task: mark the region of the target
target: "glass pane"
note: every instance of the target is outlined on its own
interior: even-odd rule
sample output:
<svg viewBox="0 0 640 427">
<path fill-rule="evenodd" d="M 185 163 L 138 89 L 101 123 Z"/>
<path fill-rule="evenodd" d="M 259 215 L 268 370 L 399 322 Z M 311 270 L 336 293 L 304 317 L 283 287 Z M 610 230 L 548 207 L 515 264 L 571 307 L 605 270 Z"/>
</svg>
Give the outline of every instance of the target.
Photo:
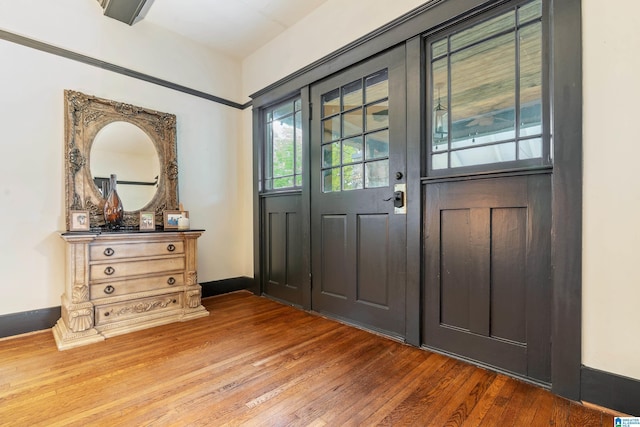
<svg viewBox="0 0 640 427">
<path fill-rule="evenodd" d="M 463 150 L 451 152 L 451 167 L 458 167 L 478 165 L 510 161 L 516 160 L 515 151 L 515 142 L 509 142 L 495 145 L 471 148 Z"/>
<path fill-rule="evenodd" d="M 383 99 L 388 97 L 389 92 L 388 85 L 388 71 L 385 69 L 366 78 L 365 81 L 365 95 L 366 103 L 370 103 L 374 101 Z"/>
<path fill-rule="evenodd" d="M 295 102 L 295 103 L 294 107 L 295 111 L 300 111 L 301 109 L 301 99 L 297 99 Z"/>
<path fill-rule="evenodd" d="M 385 130 L 366 135 L 365 144 L 366 149 L 365 156 L 366 160 L 381 158 L 385 158 L 389 156 L 389 131 Z"/>
<path fill-rule="evenodd" d="M 434 170 L 447 169 L 448 167 L 448 153 L 443 153 L 439 154 L 436 154 L 432 155 L 432 169 Z"/>
<path fill-rule="evenodd" d="M 433 105 L 432 134 L 432 145 L 433 151 L 439 151 L 447 149 L 448 145 L 448 85 L 448 63 L 447 58 L 443 58 L 432 63 L 432 75 Z"/>
<path fill-rule="evenodd" d="M 294 174 L 294 130 L 293 115 L 280 120 L 272 122 L 273 136 L 273 177 L 280 177 Z"/>
<path fill-rule="evenodd" d="M 331 168 L 333 169 L 323 170 L 322 173 L 323 187 L 322 191 L 326 193 L 329 192 L 336 192 L 341 190 L 340 183 L 340 168 Z"/>
<path fill-rule="evenodd" d="M 365 110 L 365 115 L 366 127 L 367 131 L 388 127 L 389 125 L 389 104 L 388 100 L 387 100 L 371 105 L 367 106 Z"/>
<path fill-rule="evenodd" d="M 519 159 L 524 160 L 529 159 L 542 158 L 542 138 L 535 138 L 537 139 L 523 140 L 519 142 Z"/>
<path fill-rule="evenodd" d="M 435 42 L 431 44 L 432 50 L 432 58 L 436 58 L 447 53 L 448 50 L 447 45 L 447 40 L 446 38 Z"/>
<path fill-rule="evenodd" d="M 363 125 L 362 108 L 359 108 L 348 113 L 342 114 L 343 120 L 343 137 L 347 137 L 364 133 L 363 132 Z"/>
<path fill-rule="evenodd" d="M 445 138 L 440 138 L 436 139 L 434 138 L 432 151 L 435 153 L 435 152 L 439 152 L 446 151 L 448 148 L 448 140 Z"/>
<path fill-rule="evenodd" d="M 267 179 L 272 177 L 272 169 L 273 147 L 273 135 L 272 124 L 267 124 L 266 129 L 265 166 L 264 176 Z"/>
<path fill-rule="evenodd" d="M 531 20 L 537 18 L 541 17 L 542 13 L 542 4 L 541 0 L 536 0 L 519 8 L 519 23 L 521 24 Z"/>
<path fill-rule="evenodd" d="M 302 176 L 300 175 L 296 175 L 295 180 L 295 184 L 297 187 L 301 187 L 302 185 Z"/>
<path fill-rule="evenodd" d="M 389 184 L 389 160 L 383 160 L 379 161 L 370 162 L 365 164 L 365 188 L 387 187 Z"/>
<path fill-rule="evenodd" d="M 492 39 L 451 55 L 451 146 L 455 148 L 515 138 L 515 49 L 514 34 L 507 35 Z"/>
<path fill-rule="evenodd" d="M 268 122 L 272 121 L 273 117 L 273 115 L 272 111 L 268 111 L 266 115 L 266 121 Z"/>
<path fill-rule="evenodd" d="M 354 164 L 356 165 L 345 166 L 342 168 L 343 182 L 343 190 L 363 189 L 363 178 L 362 174 L 363 170 L 362 164 Z"/>
<path fill-rule="evenodd" d="M 299 175 L 302 171 L 302 116 L 300 112 L 297 112 L 294 117 L 295 117 L 295 173 Z"/>
<path fill-rule="evenodd" d="M 273 189 L 289 188 L 294 186 L 293 185 L 294 180 L 291 176 L 289 177 L 277 178 L 273 180 Z"/>
<path fill-rule="evenodd" d="M 362 137 L 361 136 L 348 139 L 342 141 L 342 164 L 347 164 L 351 163 L 362 162 L 362 154 L 363 148 Z"/>
<path fill-rule="evenodd" d="M 520 136 L 534 135 L 542 133 L 542 23 L 537 23 L 526 27 L 520 31 L 520 119 Z"/>
<path fill-rule="evenodd" d="M 501 32 L 506 30 L 515 26 L 515 11 L 511 11 L 504 14 L 484 22 L 478 24 L 470 28 L 453 35 L 450 38 L 450 47 L 451 51 L 454 51 Z"/>
<path fill-rule="evenodd" d="M 276 119 L 284 116 L 293 113 L 293 102 L 289 102 L 273 110 L 273 117 L 274 121 Z"/>
<path fill-rule="evenodd" d="M 340 116 L 335 116 L 331 118 L 323 120 L 323 135 L 322 142 L 326 142 L 333 141 L 339 139 L 341 134 L 340 129 Z"/>
<path fill-rule="evenodd" d="M 363 103 L 362 82 L 363 81 L 359 80 L 346 85 L 342 87 L 343 93 L 343 101 L 343 111 L 345 111 L 361 106 Z"/>
<path fill-rule="evenodd" d="M 335 114 L 340 111 L 340 104 L 339 89 L 336 89 L 327 93 L 322 96 L 322 113 L 323 117 L 327 117 Z"/>
<path fill-rule="evenodd" d="M 341 164 L 340 151 L 340 142 L 336 142 L 331 144 L 325 145 L 322 146 L 322 168 L 329 167 L 338 166 Z"/>
</svg>

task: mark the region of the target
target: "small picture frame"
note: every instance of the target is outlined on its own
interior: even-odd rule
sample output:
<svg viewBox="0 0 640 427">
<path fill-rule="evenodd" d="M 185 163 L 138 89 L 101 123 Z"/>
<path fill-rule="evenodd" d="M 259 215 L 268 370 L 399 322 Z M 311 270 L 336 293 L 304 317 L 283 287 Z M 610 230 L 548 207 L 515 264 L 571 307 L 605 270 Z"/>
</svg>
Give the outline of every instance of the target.
<svg viewBox="0 0 640 427">
<path fill-rule="evenodd" d="M 69 231 L 90 231 L 90 215 L 88 210 L 70 210 L 70 224 Z"/>
<path fill-rule="evenodd" d="M 139 229 L 144 231 L 155 230 L 155 213 L 150 211 L 140 211 L 139 220 Z"/>
<path fill-rule="evenodd" d="M 189 211 L 171 210 L 165 210 L 163 213 L 163 217 L 164 223 L 163 225 L 165 230 L 169 229 L 178 230 L 179 226 L 179 219 L 184 218 L 189 218 Z"/>
</svg>

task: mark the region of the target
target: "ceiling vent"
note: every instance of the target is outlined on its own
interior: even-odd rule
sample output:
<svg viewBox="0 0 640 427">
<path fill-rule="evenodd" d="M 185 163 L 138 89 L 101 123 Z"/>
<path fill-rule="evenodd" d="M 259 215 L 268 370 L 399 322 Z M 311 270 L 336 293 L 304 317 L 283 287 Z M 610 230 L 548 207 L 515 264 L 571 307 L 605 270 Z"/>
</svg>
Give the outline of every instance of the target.
<svg viewBox="0 0 640 427">
<path fill-rule="evenodd" d="M 104 15 L 125 23 L 129 25 L 133 24 L 140 13 L 147 0 L 97 0 L 104 10 Z"/>
</svg>

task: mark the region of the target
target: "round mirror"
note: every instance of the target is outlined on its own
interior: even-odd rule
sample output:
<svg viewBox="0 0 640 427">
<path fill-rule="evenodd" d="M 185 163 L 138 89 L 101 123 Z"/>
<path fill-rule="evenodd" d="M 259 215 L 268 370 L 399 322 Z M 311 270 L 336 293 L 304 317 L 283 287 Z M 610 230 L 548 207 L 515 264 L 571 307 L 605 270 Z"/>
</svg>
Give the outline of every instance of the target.
<svg viewBox="0 0 640 427">
<path fill-rule="evenodd" d="M 157 190 L 160 168 L 158 155 L 151 139 L 143 130 L 134 124 L 122 121 L 116 121 L 108 124 L 98 131 L 91 146 L 90 155 L 90 169 L 94 182 L 103 198 L 108 195 L 109 187 L 109 178 L 111 174 L 117 175 L 117 191 L 125 211 L 134 211 L 142 209 L 151 202 Z"/>
</svg>

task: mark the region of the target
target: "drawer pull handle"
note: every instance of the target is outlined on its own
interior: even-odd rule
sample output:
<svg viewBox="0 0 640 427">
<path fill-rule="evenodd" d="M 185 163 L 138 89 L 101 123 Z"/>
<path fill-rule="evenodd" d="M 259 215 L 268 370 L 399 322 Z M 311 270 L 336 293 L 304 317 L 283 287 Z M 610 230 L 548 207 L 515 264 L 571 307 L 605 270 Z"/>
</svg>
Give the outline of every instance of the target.
<svg viewBox="0 0 640 427">
<path fill-rule="evenodd" d="M 167 247 L 167 250 L 170 252 L 176 251 L 174 250 L 176 249 L 175 245 L 171 244 L 170 243 Z"/>
<path fill-rule="evenodd" d="M 104 292 L 107 294 L 112 294 L 115 290 L 115 288 L 113 286 L 109 285 L 105 287 Z"/>
<path fill-rule="evenodd" d="M 109 266 L 105 268 L 104 273 L 109 276 L 114 274 L 115 273 L 115 269 L 113 267 Z"/>
<path fill-rule="evenodd" d="M 108 257 L 113 255 L 116 252 L 111 248 L 109 247 L 104 250 L 104 255 Z"/>
<path fill-rule="evenodd" d="M 177 282 L 176 281 L 174 277 L 169 277 L 167 281 L 167 282 L 169 285 L 173 285 Z"/>
</svg>

